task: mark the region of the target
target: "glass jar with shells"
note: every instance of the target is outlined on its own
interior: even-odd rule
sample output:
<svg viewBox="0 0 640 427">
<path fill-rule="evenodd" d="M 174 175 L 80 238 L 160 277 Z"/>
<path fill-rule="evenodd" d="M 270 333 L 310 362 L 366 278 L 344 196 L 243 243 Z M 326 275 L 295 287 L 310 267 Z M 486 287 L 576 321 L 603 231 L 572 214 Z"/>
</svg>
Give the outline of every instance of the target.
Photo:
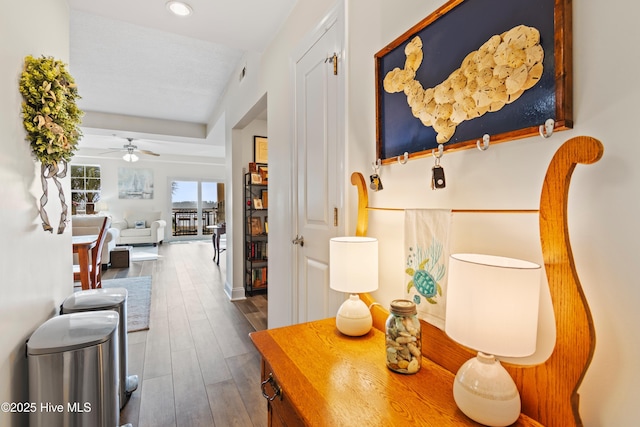
<svg viewBox="0 0 640 427">
<path fill-rule="evenodd" d="M 419 319 L 417 317 L 417 309 L 415 303 L 409 300 L 399 299 L 391 301 L 390 308 L 390 314 L 386 322 L 386 364 L 388 368 L 396 372 L 407 374 L 413 374 L 419 371 L 421 364 L 422 355 L 421 350 L 421 327 Z"/>
</svg>

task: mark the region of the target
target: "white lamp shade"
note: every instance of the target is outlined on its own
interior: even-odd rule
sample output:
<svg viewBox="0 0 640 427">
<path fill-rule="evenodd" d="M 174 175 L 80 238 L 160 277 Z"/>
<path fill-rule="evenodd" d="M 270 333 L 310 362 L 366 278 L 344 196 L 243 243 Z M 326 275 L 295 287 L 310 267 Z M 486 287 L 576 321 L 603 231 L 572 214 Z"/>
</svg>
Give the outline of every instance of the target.
<svg viewBox="0 0 640 427">
<path fill-rule="evenodd" d="M 534 354 L 536 347 L 541 265 L 526 261 L 496 256 L 476 254 L 454 254 L 450 256 L 448 275 L 445 331 L 454 340 L 472 349 L 486 353 L 501 356 L 522 357 Z"/>
<path fill-rule="evenodd" d="M 123 155 L 123 159 L 128 162 L 137 162 L 139 159 L 137 155 L 132 153 L 127 153 Z"/>
<path fill-rule="evenodd" d="M 375 291 L 378 287 L 378 242 L 376 238 L 348 236 L 349 237 L 338 237 L 330 239 L 330 288 L 340 292 L 361 293 Z"/>
<path fill-rule="evenodd" d="M 95 203 L 95 209 L 97 212 L 101 212 L 109 210 L 108 209 L 108 205 L 106 202 L 102 201 L 99 201 Z"/>
</svg>

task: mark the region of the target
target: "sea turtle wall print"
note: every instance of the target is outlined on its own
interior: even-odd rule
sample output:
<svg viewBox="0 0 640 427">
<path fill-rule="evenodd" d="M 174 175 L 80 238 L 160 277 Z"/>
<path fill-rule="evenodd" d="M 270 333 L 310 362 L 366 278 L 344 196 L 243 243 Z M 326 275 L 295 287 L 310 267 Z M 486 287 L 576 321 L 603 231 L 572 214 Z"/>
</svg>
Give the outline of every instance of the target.
<svg viewBox="0 0 640 427">
<path fill-rule="evenodd" d="M 442 287 L 439 282 L 444 276 L 446 271 L 446 267 L 442 258 L 443 248 L 443 244 L 435 239 L 434 239 L 429 247 L 425 249 L 419 246 L 415 247 L 409 247 L 409 253 L 407 257 L 405 273 L 411 278 L 407 284 L 407 294 L 411 294 L 412 287 L 417 291 L 413 296 L 413 300 L 419 307 L 423 297 L 430 304 L 438 304 L 439 300 L 443 297 L 443 292 Z"/>
</svg>

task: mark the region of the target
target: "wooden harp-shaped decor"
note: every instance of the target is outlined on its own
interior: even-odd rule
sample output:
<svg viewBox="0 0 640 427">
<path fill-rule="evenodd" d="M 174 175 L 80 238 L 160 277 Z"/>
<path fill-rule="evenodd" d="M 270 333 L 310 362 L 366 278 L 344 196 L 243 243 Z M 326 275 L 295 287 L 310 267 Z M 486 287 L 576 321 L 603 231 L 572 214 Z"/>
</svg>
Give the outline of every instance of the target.
<svg viewBox="0 0 640 427">
<path fill-rule="evenodd" d="M 539 211 L 540 235 L 543 256 L 556 322 L 556 344 L 551 356 L 542 364 L 527 367 L 505 364 L 506 368 L 515 380 L 522 398 L 522 413 L 546 426 L 556 427 L 581 426 L 578 390 L 595 350 L 595 333 L 591 314 L 576 271 L 569 240 L 567 221 L 567 202 L 571 176 L 577 164 L 590 164 L 599 160 L 603 153 L 603 146 L 596 138 L 581 136 L 566 141 L 557 151 L 550 163 L 542 187 Z M 423 355 L 454 374 L 464 362 L 475 355 L 446 336 L 444 332 L 426 322 L 422 322 L 423 344 Z M 350 180 L 358 189 L 358 214 L 356 235 L 363 236 L 367 234 L 368 210 L 403 210 L 396 208 L 369 208 L 366 183 L 361 173 L 353 173 Z M 372 312 L 375 327 L 383 331 L 388 312 L 379 305 L 372 305 Z M 375 301 L 368 293 L 360 296 L 369 305 Z M 478 212 L 532 212 L 528 211 L 473 211 Z"/>
</svg>

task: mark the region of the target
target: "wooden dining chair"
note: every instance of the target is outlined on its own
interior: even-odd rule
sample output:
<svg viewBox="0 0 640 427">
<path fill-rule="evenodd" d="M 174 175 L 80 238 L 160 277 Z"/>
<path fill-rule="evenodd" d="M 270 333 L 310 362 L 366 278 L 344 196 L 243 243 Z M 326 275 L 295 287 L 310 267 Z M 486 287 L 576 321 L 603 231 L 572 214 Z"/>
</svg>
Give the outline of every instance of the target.
<svg viewBox="0 0 640 427">
<path fill-rule="evenodd" d="M 98 234 L 97 244 L 92 248 L 91 252 L 89 268 L 89 277 L 90 287 L 93 289 L 101 287 L 102 253 L 103 245 L 107 232 L 111 225 L 111 218 L 105 216 Z M 74 265 L 74 281 L 79 281 L 80 279 L 79 267 Z"/>
</svg>

